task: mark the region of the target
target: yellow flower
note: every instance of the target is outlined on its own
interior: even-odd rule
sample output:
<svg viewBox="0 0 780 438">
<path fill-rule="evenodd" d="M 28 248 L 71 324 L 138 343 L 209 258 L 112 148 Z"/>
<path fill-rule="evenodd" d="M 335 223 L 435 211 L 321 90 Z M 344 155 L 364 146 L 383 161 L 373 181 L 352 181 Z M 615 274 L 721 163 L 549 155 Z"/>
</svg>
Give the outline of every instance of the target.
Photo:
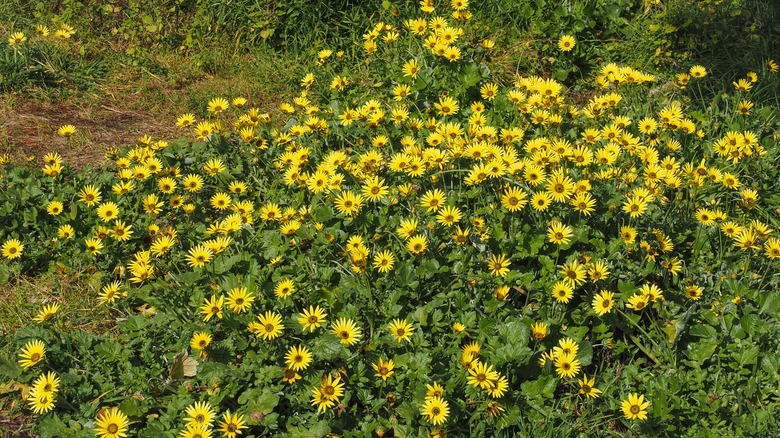
<svg viewBox="0 0 780 438">
<path fill-rule="evenodd" d="M 98 304 L 113 303 L 117 297 L 125 295 L 119 291 L 122 285 L 119 281 L 115 281 L 111 283 L 104 286 L 99 294 L 97 298 Z"/>
<path fill-rule="evenodd" d="M 389 327 L 391 334 L 395 337 L 396 341 L 400 343 L 404 341 L 409 341 L 414 331 L 414 326 L 410 323 L 404 320 L 398 319 L 394 319 L 391 323 Z"/>
<path fill-rule="evenodd" d="M 508 211 L 513 212 L 520 211 L 526 205 L 527 201 L 527 196 L 525 192 L 518 187 L 510 187 L 505 190 L 502 196 L 502 204 Z"/>
<path fill-rule="evenodd" d="M 318 306 L 315 308 L 310 305 L 308 309 L 304 309 L 302 313 L 299 313 L 298 321 L 303 327 L 305 331 L 308 328 L 312 333 L 315 328 L 319 328 L 325 321 L 326 314 L 321 307 Z"/>
<path fill-rule="evenodd" d="M 50 215 L 55 216 L 59 215 L 63 210 L 63 208 L 64 208 L 62 203 L 58 201 L 51 201 L 47 206 L 47 211 Z"/>
<path fill-rule="evenodd" d="M 575 376 L 579 372 L 581 365 L 580 361 L 572 354 L 561 354 L 555 356 L 554 364 L 556 368 L 556 372 L 559 377 L 567 378 L 571 378 Z"/>
<path fill-rule="evenodd" d="M 437 214 L 437 222 L 441 224 L 441 225 L 450 226 L 460 221 L 462 214 L 458 208 L 453 206 L 446 206 Z"/>
<path fill-rule="evenodd" d="M 184 128 L 188 127 L 195 123 L 195 118 L 194 114 L 190 113 L 187 113 L 182 115 L 178 118 L 176 122 L 176 126 Z"/>
<path fill-rule="evenodd" d="M 577 260 L 573 260 L 571 263 L 567 263 L 563 264 L 559 273 L 564 276 L 564 281 L 572 286 L 577 286 L 585 283 L 586 274 L 586 270 L 585 266 L 580 264 Z"/>
<path fill-rule="evenodd" d="M 29 368 L 37 364 L 44 358 L 46 350 L 45 345 L 41 340 L 34 340 L 26 343 L 19 354 L 19 364 L 25 369 Z"/>
<path fill-rule="evenodd" d="M 637 235 L 637 231 L 633 227 L 627 226 L 623 226 L 620 230 L 620 236 L 624 243 L 629 244 L 633 244 Z"/>
<path fill-rule="evenodd" d="M 228 297 L 226 302 L 231 311 L 238 313 L 242 313 L 250 309 L 255 299 L 255 296 L 247 292 L 247 289 L 243 287 L 233 287 L 228 293 Z"/>
<path fill-rule="evenodd" d="M 291 346 L 285 356 L 286 366 L 296 371 L 301 371 L 306 369 L 312 361 L 312 355 L 310 350 L 305 346 Z"/>
<path fill-rule="evenodd" d="M 510 270 L 509 268 L 510 262 L 505 255 L 502 254 L 498 255 L 491 255 L 488 261 L 488 269 L 492 276 L 497 276 L 502 277 L 506 275 Z"/>
<path fill-rule="evenodd" d="M 570 239 L 573 234 L 572 228 L 567 225 L 561 223 L 557 221 L 553 221 L 548 225 L 547 234 L 549 241 L 557 245 L 564 245 L 570 242 Z"/>
<path fill-rule="evenodd" d="M 746 100 L 741 100 L 738 105 L 737 112 L 738 113 L 742 115 L 749 115 L 754 105 L 752 101 Z"/>
<path fill-rule="evenodd" d="M 210 100 L 207 107 L 208 111 L 213 114 L 218 114 L 224 111 L 228 108 L 229 104 L 227 100 L 221 97 L 217 97 Z"/>
<path fill-rule="evenodd" d="M 36 414 L 40 415 L 50 411 L 54 408 L 56 397 L 56 392 L 52 392 L 38 391 L 34 388 L 28 392 L 27 400 L 30 406 L 30 409 Z"/>
<path fill-rule="evenodd" d="M 699 78 L 705 77 L 707 75 L 707 71 L 706 68 L 700 65 L 695 65 L 690 68 L 689 72 L 692 77 Z"/>
<path fill-rule="evenodd" d="M 101 250 L 102 250 L 104 245 L 100 239 L 96 238 L 85 239 L 85 245 L 88 252 L 93 255 L 101 254 Z"/>
<path fill-rule="evenodd" d="M 558 303 L 562 303 L 564 304 L 568 303 L 573 296 L 573 290 L 574 292 L 573 284 L 565 280 L 556 283 L 553 287 L 551 294 L 556 300 Z"/>
<path fill-rule="evenodd" d="M 427 249 L 428 243 L 427 237 L 421 234 L 417 234 L 410 237 L 407 243 L 407 248 L 411 253 L 415 254 L 419 254 L 423 253 Z"/>
<path fill-rule="evenodd" d="M 488 83 L 483 85 L 480 89 L 480 94 L 482 98 L 486 100 L 491 101 L 497 96 L 498 92 L 498 88 L 497 84 L 493 83 Z"/>
<path fill-rule="evenodd" d="M 126 433 L 129 425 L 129 419 L 124 413 L 120 411 L 118 407 L 114 407 L 106 410 L 101 409 L 95 423 L 95 432 L 99 438 L 114 438 L 127 437 Z"/>
<path fill-rule="evenodd" d="M 636 294 L 629 298 L 626 307 L 630 308 L 638 312 L 645 308 L 649 304 L 650 300 L 649 295 L 640 294 Z"/>
<path fill-rule="evenodd" d="M 375 176 L 366 180 L 362 188 L 363 194 L 367 199 L 373 202 L 376 202 L 382 199 L 389 191 L 388 187 L 385 184 L 384 180 Z"/>
<path fill-rule="evenodd" d="M 100 218 L 105 222 L 109 222 L 117 217 L 119 212 L 117 204 L 113 202 L 106 202 L 98 206 L 97 213 Z"/>
<path fill-rule="evenodd" d="M 433 104 L 439 115 L 445 116 L 457 114 L 459 110 L 459 105 L 456 100 L 451 97 L 447 96 L 442 96 L 437 103 Z"/>
<path fill-rule="evenodd" d="M 331 333 L 335 334 L 340 339 L 340 343 L 344 345 L 352 345 L 358 342 L 362 334 L 361 330 L 351 319 L 345 318 L 341 318 L 331 324 Z"/>
<path fill-rule="evenodd" d="M 328 408 L 334 406 L 338 400 L 344 393 L 344 385 L 340 379 L 340 374 L 334 377 L 330 374 L 326 374 L 322 379 L 321 386 L 313 390 L 311 405 L 318 405 L 318 412 L 324 411 Z"/>
<path fill-rule="evenodd" d="M 288 367 L 284 367 L 283 370 L 283 376 L 282 381 L 289 384 L 293 384 L 294 383 L 298 380 L 302 378 L 303 377 L 299 374 L 293 369 Z"/>
<path fill-rule="evenodd" d="M 393 253 L 389 250 L 385 250 L 376 254 L 374 257 L 373 266 L 376 269 L 381 273 L 385 273 L 390 271 L 393 269 L 395 261 L 395 257 Z"/>
<path fill-rule="evenodd" d="M 216 413 L 208 402 L 197 402 L 184 409 L 187 416 L 184 420 L 188 428 L 193 427 L 198 427 L 203 426 L 210 427 L 214 420 Z"/>
<path fill-rule="evenodd" d="M 76 127 L 73 125 L 62 125 L 58 130 L 58 134 L 63 137 L 69 137 L 73 135 L 76 131 Z"/>
<path fill-rule="evenodd" d="M 738 92 L 746 92 L 751 90 L 753 84 L 748 80 L 746 79 L 740 79 L 736 82 L 732 82 L 734 86 Z"/>
<path fill-rule="evenodd" d="M 257 317 L 258 321 L 249 324 L 249 330 L 257 336 L 261 337 L 265 340 L 271 340 L 277 338 L 282 332 L 284 328 L 281 315 L 277 312 L 267 311 L 266 313 Z"/>
<path fill-rule="evenodd" d="M 186 258 L 188 265 L 193 268 L 201 267 L 210 261 L 213 255 L 212 251 L 202 244 L 200 244 L 190 249 Z"/>
<path fill-rule="evenodd" d="M 422 415 L 435 426 L 445 422 L 449 414 L 449 407 L 448 402 L 439 397 L 431 397 L 426 400 L 422 407 Z"/>
<path fill-rule="evenodd" d="M 385 361 L 381 358 L 375 363 L 372 363 L 372 367 L 376 372 L 374 377 L 380 377 L 385 382 L 394 372 L 394 363 L 392 359 Z"/>
<path fill-rule="evenodd" d="M 595 387 L 595 378 L 589 378 L 585 375 L 583 375 L 583 379 L 578 379 L 578 384 L 580 385 L 579 394 L 582 394 L 586 396 L 586 398 L 597 398 L 602 391 L 596 388 Z"/>
<path fill-rule="evenodd" d="M 21 32 L 16 32 L 12 34 L 11 34 L 7 41 L 10 46 L 17 46 L 23 44 L 27 39 L 25 35 Z"/>
<path fill-rule="evenodd" d="M 295 285 L 292 279 L 286 278 L 277 283 L 275 287 L 274 292 L 275 296 L 283 299 L 289 297 L 295 290 Z"/>
<path fill-rule="evenodd" d="M 703 292 L 703 287 L 692 284 L 690 284 L 685 287 L 684 292 L 686 297 L 690 299 L 695 301 L 700 299 Z"/>
<path fill-rule="evenodd" d="M 403 68 L 404 76 L 408 76 L 416 79 L 417 74 L 421 69 L 415 59 L 411 59 L 404 64 Z"/>
<path fill-rule="evenodd" d="M 571 51 L 575 47 L 576 41 L 574 37 L 570 35 L 564 35 L 559 38 L 558 42 L 558 46 L 561 51 L 567 52 Z"/>
<path fill-rule="evenodd" d="M 210 299 L 205 299 L 204 304 L 201 306 L 200 311 L 204 318 L 204 321 L 208 322 L 215 315 L 218 319 L 222 319 L 223 315 L 222 310 L 224 303 L 224 297 L 220 296 L 218 300 L 213 294 Z"/>
<path fill-rule="evenodd" d="M 363 197 L 362 195 L 353 193 L 352 191 L 347 190 L 343 190 L 336 198 L 334 202 L 336 207 L 339 212 L 347 216 L 353 217 L 357 215 L 362 207 Z"/>
<path fill-rule="evenodd" d="M 54 317 L 60 308 L 60 305 L 56 303 L 45 305 L 42 309 L 33 320 L 40 324 Z"/>
<path fill-rule="evenodd" d="M 535 210 L 540 211 L 545 211 L 550 205 L 552 201 L 552 196 L 547 192 L 545 191 L 535 192 L 531 199 L 531 205 Z"/>
<path fill-rule="evenodd" d="M 499 378 L 499 374 L 494 370 L 492 366 L 477 361 L 473 368 L 469 369 L 469 375 L 467 383 L 472 386 L 481 388 L 486 390 L 490 388 L 491 382 L 496 380 Z"/>
<path fill-rule="evenodd" d="M 615 304 L 614 295 L 611 291 L 603 291 L 600 293 L 595 295 L 591 303 L 595 313 L 599 316 L 603 316 L 605 314 L 610 312 L 613 308 Z"/>
<path fill-rule="evenodd" d="M 645 284 L 640 287 L 640 292 L 648 298 L 649 302 L 653 302 L 660 301 L 664 300 L 663 292 L 657 285 L 653 284 Z"/>
<path fill-rule="evenodd" d="M 300 83 L 301 87 L 306 88 L 308 88 L 314 83 L 315 79 L 313 73 L 308 73 L 301 79 Z"/>
<path fill-rule="evenodd" d="M 531 325 L 531 334 L 533 339 L 537 341 L 542 341 L 547 337 L 548 333 L 548 325 L 540 321 L 535 323 Z"/>
<path fill-rule="evenodd" d="M 444 193 L 444 192 L 438 189 L 434 189 L 429 191 L 424 194 L 421 200 L 421 206 L 425 207 L 429 212 L 437 212 L 443 205 L 447 198 Z"/>
<path fill-rule="evenodd" d="M 210 344 L 212 340 L 212 336 L 207 332 L 194 332 L 191 337 L 190 346 L 192 349 L 203 350 Z"/>
<path fill-rule="evenodd" d="M 100 191 L 96 186 L 92 185 L 86 185 L 81 191 L 79 195 L 80 201 L 85 203 L 86 205 L 90 207 L 97 203 L 101 201 L 101 195 Z"/>
<path fill-rule="evenodd" d="M 635 218 L 641 216 L 646 211 L 647 207 L 647 202 L 643 199 L 638 196 L 630 196 L 624 203 L 622 208 L 625 212 L 629 214 L 631 218 Z"/>
<path fill-rule="evenodd" d="M 231 414 L 229 410 L 223 414 L 223 421 L 220 422 L 218 431 L 223 433 L 223 437 L 228 438 L 236 438 L 237 434 L 242 434 L 242 429 L 246 429 L 244 416 L 239 414 Z"/>
<path fill-rule="evenodd" d="M 647 413 L 646 409 L 650 406 L 650 402 L 645 400 L 643 395 L 639 395 L 636 393 L 630 393 L 627 399 L 621 401 L 621 407 L 625 417 L 630 420 L 636 419 L 641 420 L 645 420 L 647 417 Z"/>
</svg>

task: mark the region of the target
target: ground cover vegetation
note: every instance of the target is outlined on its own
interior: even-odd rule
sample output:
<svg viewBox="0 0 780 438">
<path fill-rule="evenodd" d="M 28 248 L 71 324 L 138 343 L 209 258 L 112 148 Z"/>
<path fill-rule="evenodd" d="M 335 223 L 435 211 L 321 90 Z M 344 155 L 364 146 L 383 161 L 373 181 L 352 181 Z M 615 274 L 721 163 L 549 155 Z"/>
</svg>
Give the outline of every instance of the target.
<svg viewBox="0 0 780 438">
<path fill-rule="evenodd" d="M 178 133 L 168 137 L 149 131 L 130 144 L 107 148 L 104 162 L 83 168 L 71 165 L 57 149 L 20 163 L 4 155 L 0 192 L 0 281 L 4 289 L 0 360 L 0 420 L 18 433 L 57 437 L 449 436 L 762 436 L 777 433 L 780 322 L 778 213 L 778 63 L 768 52 L 776 36 L 773 8 L 759 2 L 489 2 L 482 8 L 463 0 L 433 1 L 369 4 L 174 2 L 153 10 L 140 0 L 114 4 L 62 1 L 55 15 L 35 5 L 5 30 L 2 89 L 16 96 L 55 91 L 69 97 L 93 92 L 117 79 L 104 48 L 116 44 L 126 65 L 172 81 L 197 82 L 204 73 L 240 78 L 244 63 L 266 53 L 289 66 L 286 92 L 270 104 L 230 87 L 203 92 L 166 123 Z M 51 135 L 66 147 L 78 147 L 83 127 L 65 122 Z M 162 61 L 173 53 L 198 61 L 190 80 Z M 724 32 L 693 40 L 687 33 L 722 24 Z M 743 24 L 741 47 L 728 33 L 735 22 Z"/>
</svg>

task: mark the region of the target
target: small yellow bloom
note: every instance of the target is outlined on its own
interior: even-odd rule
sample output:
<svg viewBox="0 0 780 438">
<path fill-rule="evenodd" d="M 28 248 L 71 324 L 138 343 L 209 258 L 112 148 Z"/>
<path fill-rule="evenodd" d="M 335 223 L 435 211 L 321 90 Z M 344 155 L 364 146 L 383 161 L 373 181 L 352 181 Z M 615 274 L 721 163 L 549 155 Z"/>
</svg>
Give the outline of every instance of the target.
<svg viewBox="0 0 780 438">
<path fill-rule="evenodd" d="M 576 43 L 576 41 L 574 37 L 570 35 L 564 35 L 560 37 L 558 42 L 558 46 L 561 51 L 567 52 L 572 51 Z"/>
<path fill-rule="evenodd" d="M 65 125 L 61 126 L 58 130 L 58 134 L 63 137 L 69 137 L 73 135 L 76 131 L 76 127 L 73 125 L 68 124 L 70 125 Z"/>
</svg>

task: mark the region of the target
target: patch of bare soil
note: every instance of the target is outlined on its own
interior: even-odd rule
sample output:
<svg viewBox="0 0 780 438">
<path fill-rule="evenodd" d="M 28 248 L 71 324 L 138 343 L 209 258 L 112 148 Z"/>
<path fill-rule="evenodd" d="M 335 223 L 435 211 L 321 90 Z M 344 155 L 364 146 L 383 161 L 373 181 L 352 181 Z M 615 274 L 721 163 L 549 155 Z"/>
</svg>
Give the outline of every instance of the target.
<svg viewBox="0 0 780 438">
<path fill-rule="evenodd" d="M 121 103 L 107 99 L 103 102 L 86 106 L 78 106 L 60 102 L 54 103 L 31 100 L 22 100 L 12 107 L 0 109 L 0 153 L 8 153 L 13 163 L 25 162 L 29 156 L 39 157 L 50 152 L 58 152 L 72 167 L 81 168 L 88 164 L 97 165 L 103 161 L 106 149 L 134 144 L 142 135 L 149 135 L 156 139 L 172 140 L 181 136 L 183 132 L 175 130 L 174 121 L 167 115 L 161 115 L 148 110 L 129 109 Z M 56 131 L 65 124 L 75 125 L 77 133 L 69 138 L 60 137 Z"/>
</svg>

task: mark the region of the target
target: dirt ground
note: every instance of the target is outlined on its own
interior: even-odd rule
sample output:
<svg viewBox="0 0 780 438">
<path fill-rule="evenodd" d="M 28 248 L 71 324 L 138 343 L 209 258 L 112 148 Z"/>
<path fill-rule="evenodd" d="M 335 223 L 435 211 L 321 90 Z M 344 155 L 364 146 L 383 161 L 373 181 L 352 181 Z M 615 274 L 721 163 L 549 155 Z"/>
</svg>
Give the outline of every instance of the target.
<svg viewBox="0 0 780 438">
<path fill-rule="evenodd" d="M 103 161 L 106 149 L 134 144 L 140 136 L 149 135 L 156 139 L 174 140 L 184 133 L 175 127 L 175 120 L 168 114 L 158 114 L 148 110 L 137 110 L 128 108 L 120 102 L 107 98 L 93 104 L 76 106 L 58 102 L 54 103 L 29 99 L 21 99 L 13 105 L 8 105 L 0 110 L 0 153 L 8 153 L 13 163 L 20 163 L 25 161 L 31 156 L 41 157 L 48 152 L 59 152 L 72 167 L 81 168 L 89 164 L 97 165 Z M 76 134 L 68 139 L 57 135 L 58 128 L 67 124 L 74 125 L 77 129 Z"/>
</svg>

